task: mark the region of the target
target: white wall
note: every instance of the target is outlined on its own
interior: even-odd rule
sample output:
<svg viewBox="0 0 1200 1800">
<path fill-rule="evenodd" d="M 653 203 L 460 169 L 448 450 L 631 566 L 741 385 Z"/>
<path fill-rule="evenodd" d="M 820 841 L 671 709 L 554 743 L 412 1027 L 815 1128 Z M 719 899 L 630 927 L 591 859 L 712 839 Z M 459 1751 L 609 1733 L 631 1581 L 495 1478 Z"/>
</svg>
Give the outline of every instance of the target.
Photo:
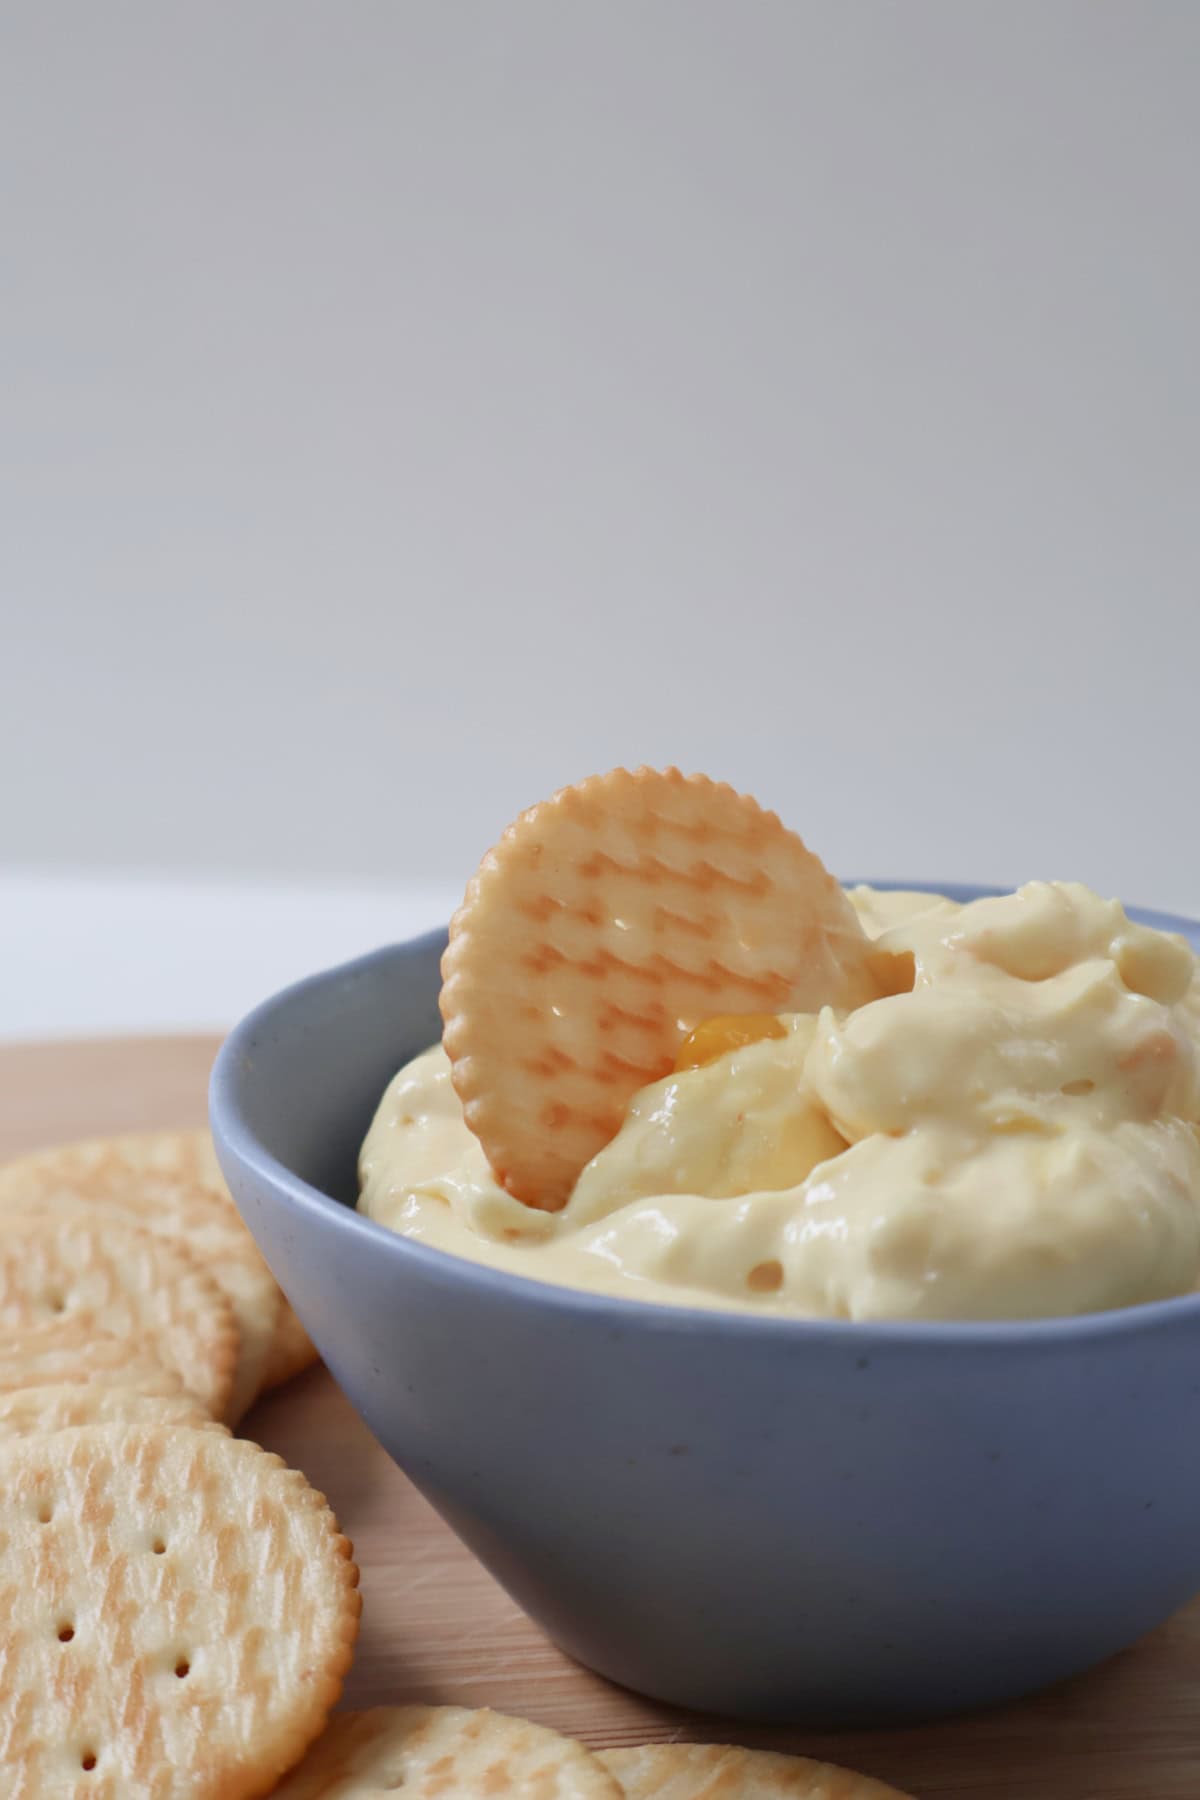
<svg viewBox="0 0 1200 1800">
<path fill-rule="evenodd" d="M 1200 909 L 1194 806 L 1198 652 L 1200 6 L 1104 0 L 823 0 L 325 0 L 19 0 L 0 24 L 3 227 L 0 577 L 3 854 L 8 864 L 458 883 L 509 815 L 556 784 L 621 760 L 674 760 L 730 778 L 779 807 L 838 868 L 1011 879 L 1066 872 L 1142 900 Z"/>
</svg>

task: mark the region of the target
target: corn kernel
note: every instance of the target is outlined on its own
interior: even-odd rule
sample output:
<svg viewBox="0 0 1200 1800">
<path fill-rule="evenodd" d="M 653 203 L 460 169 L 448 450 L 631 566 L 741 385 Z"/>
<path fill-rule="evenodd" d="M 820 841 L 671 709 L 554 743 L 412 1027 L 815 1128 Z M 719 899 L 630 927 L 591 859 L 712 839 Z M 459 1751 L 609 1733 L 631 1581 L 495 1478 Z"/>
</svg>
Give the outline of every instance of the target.
<svg viewBox="0 0 1200 1800">
<path fill-rule="evenodd" d="M 745 1015 L 718 1015 L 703 1021 L 685 1038 L 676 1056 L 675 1071 L 698 1068 L 731 1051 L 765 1039 L 780 1039 L 787 1035 L 786 1028 L 777 1016 L 770 1014 L 749 1014 Z"/>
</svg>

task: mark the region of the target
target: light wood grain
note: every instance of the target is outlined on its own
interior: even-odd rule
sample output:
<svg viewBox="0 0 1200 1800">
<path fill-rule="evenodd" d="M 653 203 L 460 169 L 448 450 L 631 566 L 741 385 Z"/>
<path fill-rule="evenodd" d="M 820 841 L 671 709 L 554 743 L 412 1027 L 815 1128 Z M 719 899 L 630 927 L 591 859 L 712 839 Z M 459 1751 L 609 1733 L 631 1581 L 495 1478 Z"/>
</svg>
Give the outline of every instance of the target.
<svg viewBox="0 0 1200 1800">
<path fill-rule="evenodd" d="M 976 1717 L 915 1729 L 828 1735 L 789 1730 L 754 1730 L 673 1712 L 616 1689 L 571 1663 L 548 1643 L 449 1532 L 369 1436 L 324 1370 L 314 1370 L 258 1405 L 242 1429 L 301 1468 L 326 1492 L 356 1547 L 365 1599 L 363 1631 L 344 1703 L 355 1706 L 409 1699 L 491 1705 L 527 1716 L 602 1745 L 671 1737 L 734 1740 L 798 1750 L 860 1768 L 930 1800 L 1200 1800 L 1200 1605 L 1194 1605 L 1157 1633 L 1099 1670 L 1025 1703 Z M 137 1039 L 0 1049 L 0 1155 L 87 1133 L 202 1122 L 214 1039 Z"/>
</svg>

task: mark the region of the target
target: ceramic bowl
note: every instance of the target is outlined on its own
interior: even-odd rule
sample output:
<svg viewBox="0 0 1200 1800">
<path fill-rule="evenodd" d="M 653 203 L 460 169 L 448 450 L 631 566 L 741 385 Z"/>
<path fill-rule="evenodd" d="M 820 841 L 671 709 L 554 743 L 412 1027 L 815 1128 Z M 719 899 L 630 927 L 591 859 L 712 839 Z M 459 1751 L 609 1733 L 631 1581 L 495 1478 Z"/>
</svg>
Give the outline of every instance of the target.
<svg viewBox="0 0 1200 1800">
<path fill-rule="evenodd" d="M 212 1075 L 212 1123 L 221 1162 L 243 1216 L 331 1371 L 382 1445 L 512 1596 L 570 1656 L 645 1695 L 722 1715 L 831 1724 L 935 1715 L 1015 1695 L 1084 1668 L 1132 1643 L 1200 1588 L 1200 1295 L 1104 1314 L 1028 1323 L 906 1324 L 793 1321 L 653 1305 L 574 1291 L 495 1271 L 404 1239 L 354 1212 L 357 1150 L 388 1079 L 407 1058 L 437 1038 L 441 931 L 310 978 L 257 1008 L 228 1038 Z M 1200 939 L 1195 924 L 1144 912 L 1139 917 Z"/>
</svg>

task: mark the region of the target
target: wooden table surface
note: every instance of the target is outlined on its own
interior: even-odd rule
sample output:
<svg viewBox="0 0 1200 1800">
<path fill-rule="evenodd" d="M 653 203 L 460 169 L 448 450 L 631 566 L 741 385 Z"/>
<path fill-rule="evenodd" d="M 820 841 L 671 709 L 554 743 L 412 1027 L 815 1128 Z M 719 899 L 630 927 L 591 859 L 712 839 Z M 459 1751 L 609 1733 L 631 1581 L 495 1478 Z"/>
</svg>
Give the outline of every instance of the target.
<svg viewBox="0 0 1200 1800">
<path fill-rule="evenodd" d="M 248 1415 L 242 1430 L 299 1467 L 326 1493 L 356 1549 L 365 1599 L 362 1632 L 344 1703 L 356 1706 L 410 1699 L 492 1706 L 530 1717 L 602 1746 L 654 1738 L 725 1739 L 797 1750 L 858 1767 L 928 1800 L 980 1800 L 1001 1795 L 1033 1800 L 1200 1800 L 1200 1602 L 1103 1668 L 1018 1705 L 934 1726 L 828 1735 L 730 1726 L 645 1702 L 589 1674 L 554 1649 L 452 1535 L 374 1442 L 326 1373 L 318 1368 L 271 1396 Z M 216 1045 L 212 1038 L 176 1038 L 0 1047 L 0 1156 L 78 1135 L 203 1122 L 206 1079 Z"/>
</svg>

